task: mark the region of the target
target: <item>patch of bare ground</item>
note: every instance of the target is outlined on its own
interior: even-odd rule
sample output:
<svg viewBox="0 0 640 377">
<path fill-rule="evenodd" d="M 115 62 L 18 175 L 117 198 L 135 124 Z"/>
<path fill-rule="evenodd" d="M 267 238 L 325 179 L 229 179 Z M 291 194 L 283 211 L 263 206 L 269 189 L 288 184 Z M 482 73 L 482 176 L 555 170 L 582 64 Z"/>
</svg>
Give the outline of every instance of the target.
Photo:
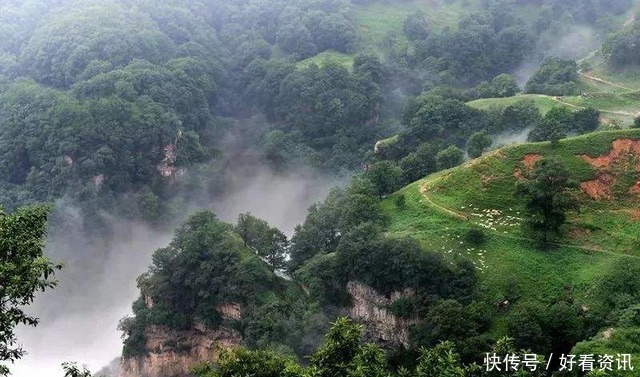
<svg viewBox="0 0 640 377">
<path fill-rule="evenodd" d="M 584 160 L 595 168 L 604 169 L 610 169 L 612 165 L 619 162 L 625 158 L 631 158 L 635 160 L 640 160 L 640 140 L 624 139 L 619 139 L 612 142 L 612 149 L 608 154 L 600 156 L 593 157 L 586 155 L 580 155 Z M 636 165 L 636 169 L 640 169 L 640 166 Z"/>
<path fill-rule="evenodd" d="M 608 200 L 612 199 L 612 186 L 615 180 L 610 174 L 600 174 L 596 180 L 581 182 L 580 186 L 583 192 L 592 198 L 596 200 Z"/>
<path fill-rule="evenodd" d="M 585 194 L 596 200 L 609 200 L 613 199 L 612 187 L 616 182 L 621 171 L 629 171 L 629 168 L 640 173 L 640 140 L 628 139 L 618 139 L 612 142 L 612 148 L 609 153 L 599 156 L 579 155 L 582 159 L 598 170 L 599 174 L 595 180 L 582 182 L 580 186 Z M 638 182 L 628 190 L 628 194 L 634 194 L 640 196 L 640 182 Z"/>
<path fill-rule="evenodd" d="M 526 168 L 530 170 L 534 167 L 536 162 L 540 160 L 543 156 L 540 154 L 528 154 L 526 155 L 525 155 L 522 161 L 522 162 Z"/>
<path fill-rule="evenodd" d="M 544 157 L 540 154 L 530 153 L 532 154 L 526 154 L 523 158 L 521 162 L 525 169 L 529 171 L 532 170 L 536 162 Z M 515 178 L 521 181 L 525 179 L 525 174 L 520 167 L 516 167 L 513 174 Z"/>
<path fill-rule="evenodd" d="M 591 233 L 591 231 L 587 229 L 579 227 L 575 227 L 570 230 L 569 234 L 571 238 L 576 239 L 582 239 L 587 236 Z"/>
</svg>

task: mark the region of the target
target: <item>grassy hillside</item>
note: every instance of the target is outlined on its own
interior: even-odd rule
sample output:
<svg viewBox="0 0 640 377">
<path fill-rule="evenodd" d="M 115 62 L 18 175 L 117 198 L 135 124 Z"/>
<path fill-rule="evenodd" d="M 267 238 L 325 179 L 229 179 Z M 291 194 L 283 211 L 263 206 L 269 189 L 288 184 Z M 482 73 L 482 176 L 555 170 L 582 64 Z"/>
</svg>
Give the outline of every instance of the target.
<svg viewBox="0 0 640 377">
<path fill-rule="evenodd" d="M 479 9 L 480 0 L 450 1 L 426 0 L 428 1 L 408 1 L 393 3 L 375 3 L 364 6 L 355 6 L 356 14 L 356 24 L 358 32 L 358 42 L 360 46 L 379 46 L 390 32 L 403 37 L 402 31 L 405 18 L 411 13 L 417 10 L 423 11 L 426 15 L 428 22 L 432 29 L 438 31 L 447 27 L 455 28 L 460 16 L 468 12 Z"/>
<path fill-rule="evenodd" d="M 533 101 L 539 109 L 543 115 L 555 107 L 566 107 L 573 111 L 584 108 L 591 107 L 598 109 L 602 114 L 605 123 L 611 119 L 615 119 L 627 125 L 631 124 L 635 116 L 640 113 L 640 92 L 632 91 L 621 93 L 607 92 L 585 91 L 581 96 L 564 96 L 558 97 L 535 94 L 523 94 L 511 97 L 501 98 L 487 98 L 475 100 L 467 103 L 472 107 L 483 110 L 496 109 L 502 110 L 508 106 L 512 105 L 523 99 L 529 99 Z"/>
<path fill-rule="evenodd" d="M 353 65 L 354 55 L 351 55 L 339 52 L 333 51 L 326 51 L 311 57 L 303 60 L 297 63 L 297 68 L 306 68 L 312 64 L 316 64 L 320 67 L 322 67 L 328 63 L 336 63 L 350 69 Z"/>
<path fill-rule="evenodd" d="M 522 94 L 517 96 L 502 98 L 487 98 L 475 100 L 467 103 L 469 105 L 475 108 L 482 110 L 496 109 L 503 110 L 507 107 L 514 104 L 519 101 L 524 99 L 531 100 L 537 105 L 543 115 L 554 107 L 559 106 L 567 107 L 574 110 L 575 108 L 565 103 L 560 102 L 560 100 L 550 96 L 534 94 Z"/>
<path fill-rule="evenodd" d="M 517 291 L 523 298 L 549 302 L 564 294 L 569 286 L 575 299 L 588 304 L 595 298 L 591 294 L 603 274 L 611 269 L 614 262 L 621 258 L 640 258 L 640 242 L 637 236 L 640 232 L 640 195 L 630 193 L 640 178 L 628 162 L 640 163 L 640 130 L 601 132 L 563 140 L 557 148 L 551 148 L 550 143 L 532 143 L 506 147 L 458 167 L 429 176 L 406 187 L 392 195 L 383 202 L 384 209 L 392 219 L 388 236 L 409 235 L 418 239 L 427 249 L 438 250 L 448 258 L 468 257 L 473 260 L 481 279 L 481 291 L 487 300 L 497 303 L 502 299 L 509 285 L 517 285 Z M 564 240 L 552 251 L 539 251 L 520 227 L 524 214 L 522 200 L 514 196 L 515 184 L 525 169 L 541 156 L 557 158 L 565 163 L 582 187 L 574 192 L 581 202 L 581 213 L 571 215 Z M 482 228 L 489 239 L 482 247 L 473 247 L 465 242 L 465 233 L 472 228 Z M 614 143 L 621 157 L 610 159 L 610 164 L 596 169 L 582 155 L 593 157 L 610 156 Z M 639 140 L 633 154 L 623 152 L 629 143 L 615 140 Z M 403 210 L 396 207 L 393 202 L 398 195 L 406 195 L 406 206 Z M 495 330 L 500 330 L 502 322 L 498 319 Z M 612 178 L 598 181 L 604 175 Z M 602 192 L 607 194 L 595 199 Z"/>
</svg>

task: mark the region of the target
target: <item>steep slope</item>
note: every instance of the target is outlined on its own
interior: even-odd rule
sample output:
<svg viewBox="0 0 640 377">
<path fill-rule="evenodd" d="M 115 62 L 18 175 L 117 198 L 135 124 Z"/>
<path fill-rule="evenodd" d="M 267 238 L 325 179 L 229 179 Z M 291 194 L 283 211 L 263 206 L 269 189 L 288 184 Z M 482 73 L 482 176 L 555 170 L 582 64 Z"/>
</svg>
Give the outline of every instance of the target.
<svg viewBox="0 0 640 377">
<path fill-rule="evenodd" d="M 194 215 L 179 229 L 170 245 L 155 252 L 148 272 L 137 278 L 141 296 L 133 305 L 134 317 L 123 319 L 119 326 L 126 334 L 119 377 L 188 377 L 190 368 L 202 362 L 216 360 L 222 350 L 243 345 L 285 346 L 296 349 L 290 340 L 298 327 L 304 323 L 303 315 L 316 313 L 316 309 L 307 305 L 304 294 L 298 285 L 277 276 L 266 263 L 247 246 L 231 225 L 220 222 L 212 212 L 199 212 Z"/>
<path fill-rule="evenodd" d="M 383 207 L 392 220 L 388 233 L 390 237 L 408 235 L 419 240 L 427 249 L 439 251 L 452 262 L 458 258 L 471 258 L 479 274 L 483 298 L 498 305 L 512 292 L 524 300 L 548 302 L 567 294 L 589 307 L 600 299 L 592 294 L 595 287 L 616 261 L 624 257 L 640 258 L 640 166 L 640 130 L 600 132 L 563 140 L 558 147 L 552 148 L 549 143 L 531 143 L 507 147 L 490 153 L 456 168 L 437 173 L 404 188 L 383 201 Z M 541 157 L 552 157 L 565 163 L 571 172 L 572 178 L 580 182 L 580 188 L 572 192 L 581 202 L 580 213 L 571 215 L 565 229 L 565 236 L 552 252 L 540 251 L 522 230 L 521 224 L 524 216 L 523 200 L 514 195 L 516 182 Z M 483 230 L 488 239 L 483 246 L 473 246 L 464 239 L 467 231 L 474 228 Z M 399 195 L 405 195 L 407 205 L 402 209 L 393 204 Z M 494 332 L 502 333 L 504 323 L 499 320 L 494 324 Z"/>
</svg>

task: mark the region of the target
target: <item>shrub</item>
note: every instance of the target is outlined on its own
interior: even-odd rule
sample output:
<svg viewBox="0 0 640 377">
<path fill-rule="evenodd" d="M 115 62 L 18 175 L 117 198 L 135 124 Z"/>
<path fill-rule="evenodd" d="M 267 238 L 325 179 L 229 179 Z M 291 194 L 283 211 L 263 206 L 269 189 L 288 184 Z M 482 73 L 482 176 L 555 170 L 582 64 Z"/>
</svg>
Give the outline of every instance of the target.
<svg viewBox="0 0 640 377">
<path fill-rule="evenodd" d="M 475 246 L 479 246 L 485 243 L 486 241 L 486 237 L 484 233 L 481 229 L 475 228 L 468 230 L 465 235 L 465 241 Z"/>
</svg>

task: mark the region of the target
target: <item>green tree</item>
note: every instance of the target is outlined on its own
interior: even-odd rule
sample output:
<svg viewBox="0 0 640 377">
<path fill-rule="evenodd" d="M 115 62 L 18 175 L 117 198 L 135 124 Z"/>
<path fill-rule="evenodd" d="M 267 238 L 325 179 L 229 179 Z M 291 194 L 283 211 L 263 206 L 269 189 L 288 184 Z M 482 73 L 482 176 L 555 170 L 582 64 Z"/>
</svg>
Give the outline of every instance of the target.
<svg viewBox="0 0 640 377">
<path fill-rule="evenodd" d="M 588 108 L 579 110 L 573 114 L 574 120 L 573 124 L 573 128 L 580 133 L 586 133 L 591 132 L 597 129 L 599 125 L 600 121 L 600 113 L 597 109 L 591 108 Z"/>
<path fill-rule="evenodd" d="M 237 377 L 241 376 L 264 377 L 303 377 L 302 368 L 298 365 L 290 358 L 265 350 L 250 350 L 243 348 L 225 350 L 221 355 L 215 366 L 207 364 L 194 368 L 193 373 L 199 377 Z"/>
<path fill-rule="evenodd" d="M 236 226 L 235 227 L 237 233 L 239 234 L 243 241 L 245 246 L 255 247 L 255 243 L 259 236 L 263 232 L 268 228 L 268 224 L 247 212 L 239 214 Z"/>
<path fill-rule="evenodd" d="M 372 182 L 375 186 L 379 197 L 382 198 L 386 195 L 392 193 L 400 187 L 402 176 L 402 171 L 393 161 L 382 161 L 373 163 L 369 166 L 364 174 L 364 177 Z"/>
<path fill-rule="evenodd" d="M 527 140 L 533 142 L 550 141 L 553 146 L 557 146 L 560 139 L 566 137 L 566 126 L 554 119 L 547 119 L 545 118 L 542 124 L 538 126 L 531 130 L 527 137 Z"/>
<path fill-rule="evenodd" d="M 62 364 L 62 367 L 65 372 L 64 377 L 92 377 L 91 373 L 86 365 L 80 366 L 74 362 L 66 362 Z M 99 375 L 95 377 L 100 377 Z"/>
<path fill-rule="evenodd" d="M 467 152 L 471 158 L 475 158 L 480 157 L 486 148 L 490 147 L 492 143 L 491 139 L 486 131 L 480 131 L 472 134 L 467 143 Z"/>
<path fill-rule="evenodd" d="M 418 10 L 410 14 L 406 17 L 404 21 L 403 28 L 404 33 L 409 39 L 414 41 L 426 39 L 429 34 L 429 29 L 424 12 Z"/>
<path fill-rule="evenodd" d="M 429 174 L 437 170 L 436 157 L 439 148 L 433 143 L 422 143 L 416 150 L 405 157 L 400 161 L 399 166 L 401 167 L 403 174 L 403 183 L 410 183 L 422 178 Z"/>
<path fill-rule="evenodd" d="M 629 28 L 625 28 L 618 32 L 611 35 L 604 43 L 601 50 L 603 55 L 613 68 L 620 69 L 637 66 L 640 62 L 640 57 L 634 52 L 637 45 L 640 41 L 640 22 L 634 22 Z"/>
<path fill-rule="evenodd" d="M 516 346 L 523 349 L 529 349 L 534 352 L 542 354 L 547 353 L 551 350 L 551 338 L 545 327 L 546 323 L 545 313 L 547 309 L 541 303 L 535 302 L 524 302 L 518 304 L 512 309 L 507 318 L 508 334 L 512 336 Z"/>
<path fill-rule="evenodd" d="M 325 342 L 311 355 L 309 364 L 310 376 L 319 377 L 371 377 L 384 376 L 387 369 L 384 353 L 377 346 L 364 344 L 362 340 L 363 326 L 352 323 L 350 319 L 344 317 L 337 319 L 325 337 Z"/>
<path fill-rule="evenodd" d="M 527 214 L 524 226 L 535 234 L 536 238 L 541 244 L 546 246 L 553 236 L 559 235 L 562 225 L 566 222 L 567 211 L 578 210 L 578 202 L 569 194 L 569 189 L 576 187 L 576 183 L 570 179 L 570 171 L 561 163 L 552 159 L 541 159 L 536 164 L 526 180 L 519 183 L 516 191 L 517 195 L 524 197 L 526 201 L 525 206 Z"/>
<path fill-rule="evenodd" d="M 453 377 L 464 377 L 468 375 L 460 360 L 460 356 L 455 352 L 453 343 L 448 341 L 441 343 L 429 350 L 423 349 L 421 353 L 417 367 L 413 376 L 418 377 L 444 376 Z"/>
<path fill-rule="evenodd" d="M 492 79 L 491 82 L 483 82 L 476 87 L 475 90 L 479 98 L 510 97 L 516 95 L 520 90 L 514 77 L 508 74 L 500 74 Z"/>
<path fill-rule="evenodd" d="M 518 93 L 519 89 L 516 79 L 511 75 L 503 73 L 493 78 L 491 82 L 491 86 L 495 97 L 509 97 L 514 96 Z"/>
<path fill-rule="evenodd" d="M 353 64 L 353 69 L 355 73 L 366 75 L 366 74 L 370 75 L 373 81 L 378 84 L 382 84 L 387 74 L 386 70 L 383 64 L 377 56 L 369 54 L 362 54 L 362 53 L 355 56 Z"/>
<path fill-rule="evenodd" d="M 543 117 L 534 101 L 532 100 L 520 100 L 515 103 L 506 107 L 502 113 L 501 117 L 502 129 L 506 131 L 510 130 L 519 131 L 529 128 L 534 128 L 540 125 L 543 121 Z"/>
<path fill-rule="evenodd" d="M 436 157 L 437 165 L 439 169 L 446 169 L 454 167 L 459 165 L 463 162 L 464 158 L 464 153 L 457 146 L 452 145 L 447 148 L 439 152 Z"/>
<path fill-rule="evenodd" d="M 547 57 L 542 62 L 539 68 L 526 83 L 525 92 L 530 93 L 544 94 L 557 96 L 562 95 L 569 95 L 575 93 L 577 89 L 577 82 L 578 78 L 577 69 L 577 65 L 574 61 L 564 60 L 554 57 Z"/>
<path fill-rule="evenodd" d="M 58 282 L 51 278 L 63 266 L 53 264 L 45 258 L 43 253 L 46 231 L 46 225 L 49 208 L 41 206 L 23 207 L 10 214 L 0 213 L 0 364 L 0 375 L 9 375 L 9 369 L 5 363 L 13 363 L 24 355 L 25 351 L 17 345 L 17 338 L 14 329 L 19 325 L 37 326 L 39 322 L 38 318 L 25 314 L 25 308 L 32 304 L 37 291 L 43 291 L 55 287 Z"/>
<path fill-rule="evenodd" d="M 257 218 L 249 213 L 243 213 L 239 215 L 235 229 L 242 239 L 245 245 L 251 248 L 269 264 L 274 271 L 284 267 L 289 245 L 287 237 L 279 230 L 270 226 L 266 221 Z"/>
<path fill-rule="evenodd" d="M 275 228 L 269 228 L 261 238 L 257 247 L 258 249 L 258 255 L 260 255 L 274 271 L 283 269 L 286 264 L 286 258 L 289 245 L 289 241 L 285 234 Z"/>
</svg>

